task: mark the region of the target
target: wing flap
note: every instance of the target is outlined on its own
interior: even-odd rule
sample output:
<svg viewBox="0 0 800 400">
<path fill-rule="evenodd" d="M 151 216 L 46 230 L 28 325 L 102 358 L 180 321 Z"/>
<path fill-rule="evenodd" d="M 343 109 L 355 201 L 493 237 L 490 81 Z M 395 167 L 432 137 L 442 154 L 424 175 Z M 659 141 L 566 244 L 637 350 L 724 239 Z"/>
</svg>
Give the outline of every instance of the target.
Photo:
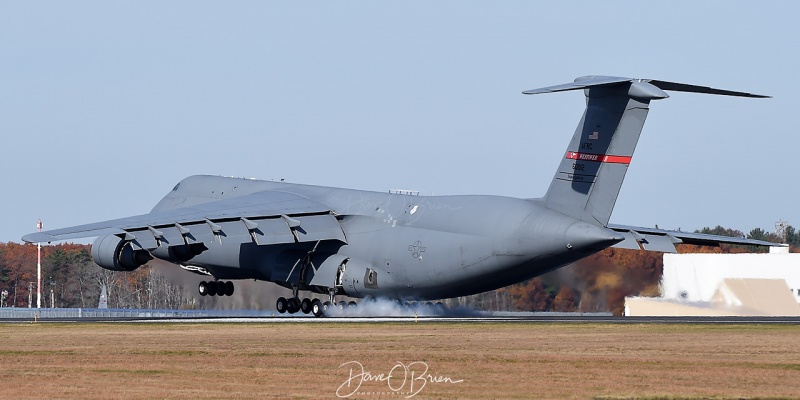
<svg viewBox="0 0 800 400">
<path fill-rule="evenodd" d="M 293 229 L 296 233 L 299 242 L 305 242 L 329 239 L 335 239 L 346 243 L 346 239 L 337 219 L 332 215 L 327 215 L 305 216 L 301 216 L 294 218 L 300 222 L 299 226 Z"/>
<path fill-rule="evenodd" d="M 628 231 L 619 231 L 625 239 L 622 241 L 611 247 L 628 249 L 637 250 L 641 250 L 639 243 L 633 233 Z"/>
<path fill-rule="evenodd" d="M 675 245 L 681 243 L 680 240 L 668 234 L 661 235 L 657 235 L 640 232 L 632 229 L 628 231 L 613 229 L 622 234 L 625 239 L 611 247 L 639 250 L 657 251 L 661 252 L 676 253 Z"/>
<path fill-rule="evenodd" d="M 687 244 L 707 246 L 718 246 L 721 244 L 744 245 L 749 246 L 770 247 L 775 246 L 782 247 L 787 245 L 752 239 L 713 235 L 666 230 L 655 228 L 636 227 L 621 225 L 616 225 L 610 224 L 608 228 L 621 233 L 626 239 L 612 247 L 618 248 L 641 249 L 652 251 L 668 252 L 673 253 L 677 252 L 675 245 L 683 243 Z"/>
<path fill-rule="evenodd" d="M 253 220 L 258 223 L 258 227 L 255 232 L 257 236 L 257 240 L 259 244 L 267 244 L 290 243 L 294 242 L 294 236 L 289 226 L 284 219 L 280 217 L 274 218 Z"/>
<path fill-rule="evenodd" d="M 297 227 L 292 228 L 283 216 L 247 219 L 242 219 L 230 221 L 212 221 L 215 225 L 214 229 L 206 222 L 181 225 L 185 233 L 175 226 L 161 226 L 156 229 L 160 235 L 155 235 L 151 229 L 147 228 L 128 231 L 135 238 L 132 242 L 136 249 L 152 250 L 161 246 L 172 246 L 184 244 L 203 243 L 208 243 L 215 240 L 226 244 L 254 242 L 260 245 L 314 241 L 321 240 L 336 240 L 345 241 L 345 236 L 335 216 L 328 213 L 323 214 L 289 217 L 294 221 L 300 222 Z"/>
<path fill-rule="evenodd" d="M 135 238 L 131 241 L 135 250 L 144 249 L 153 249 L 158 247 L 157 241 L 152 233 L 145 229 L 146 230 L 137 230 L 128 232 Z"/>
<path fill-rule="evenodd" d="M 678 253 L 674 243 L 673 244 L 672 240 L 667 236 L 652 235 L 648 234 L 644 235 L 645 239 L 642 243 L 644 250 L 661 252 L 674 253 Z"/>
</svg>

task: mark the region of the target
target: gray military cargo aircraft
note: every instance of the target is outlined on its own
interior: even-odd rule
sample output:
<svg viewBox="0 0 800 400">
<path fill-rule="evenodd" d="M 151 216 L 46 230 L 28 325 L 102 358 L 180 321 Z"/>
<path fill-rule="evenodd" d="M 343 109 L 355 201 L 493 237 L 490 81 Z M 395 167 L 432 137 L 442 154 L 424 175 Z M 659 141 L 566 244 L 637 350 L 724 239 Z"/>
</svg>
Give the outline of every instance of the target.
<svg viewBox="0 0 800 400">
<path fill-rule="evenodd" d="M 407 192 L 376 192 L 214 176 L 191 176 L 179 182 L 148 214 L 25 235 L 25 242 L 48 242 L 98 235 L 92 247 L 93 260 L 101 267 L 116 271 L 133 271 L 154 258 L 174 263 L 189 271 L 209 276 L 198 288 L 201 295 L 232 295 L 235 286 L 229 280 L 250 279 L 269 281 L 293 290 L 293 297 L 277 299 L 277 311 L 293 313 L 300 311 L 321 317 L 337 296 L 430 300 L 477 294 L 535 277 L 610 247 L 675 252 L 675 243 L 714 245 L 725 243 L 770 246 L 770 242 L 609 224 L 609 220 L 652 100 L 669 98 L 664 90 L 760 98 L 766 96 L 656 80 L 587 76 L 567 84 L 526 91 L 527 95 L 584 89 L 587 107 L 544 198 L 524 199 L 485 195 L 423 196 Z M 300 290 L 329 295 L 329 301 L 300 299 Z"/>
</svg>

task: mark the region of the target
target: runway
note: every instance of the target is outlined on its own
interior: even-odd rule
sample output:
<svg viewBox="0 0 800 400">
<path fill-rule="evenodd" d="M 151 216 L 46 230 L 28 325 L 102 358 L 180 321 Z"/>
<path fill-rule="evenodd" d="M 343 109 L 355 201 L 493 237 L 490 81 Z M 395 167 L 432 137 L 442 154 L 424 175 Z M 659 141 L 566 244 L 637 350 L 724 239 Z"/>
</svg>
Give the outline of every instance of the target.
<svg viewBox="0 0 800 400">
<path fill-rule="evenodd" d="M 505 323 L 530 323 L 541 324 L 564 323 L 600 323 L 623 324 L 651 324 L 655 323 L 680 324 L 692 323 L 703 324 L 800 324 L 800 317 L 632 317 L 610 316 L 577 316 L 511 316 L 451 317 L 343 317 L 323 318 L 301 317 L 242 318 L 173 319 L 155 320 L 152 322 L 227 323 L 379 323 L 415 322 L 420 323 L 474 323 L 478 324 Z"/>
<path fill-rule="evenodd" d="M 68 317 L 39 318 L 35 321 L 29 318 L 0 318 L 0 323 L 38 322 L 47 323 L 100 323 L 104 322 L 115 323 L 237 323 L 264 324 L 341 324 L 364 323 L 372 324 L 379 323 L 422 323 L 445 324 L 459 323 L 482 324 L 516 323 L 523 324 L 582 324 L 589 323 L 612 324 L 800 324 L 800 317 L 660 317 L 637 317 L 582 315 L 519 315 L 452 317 L 426 316 L 368 317 L 328 317 L 318 318 L 306 316 L 288 316 L 277 315 L 268 317 L 192 317 L 177 318 L 171 317 L 84 317 L 80 318 Z"/>
<path fill-rule="evenodd" d="M 446 309 L 436 307 L 418 306 L 399 307 L 393 303 L 369 303 L 365 306 L 346 308 L 334 308 L 327 311 L 325 317 L 315 317 L 309 313 L 281 314 L 274 310 L 188 310 L 154 309 L 36 308 L 0 308 L 0 323 L 37 322 L 66 322 L 75 323 L 100 322 L 212 323 L 239 323 L 268 324 L 272 323 L 319 324 L 358 323 L 406 323 L 410 322 L 444 324 L 455 323 L 487 324 L 512 323 L 554 324 L 559 323 L 573 324 L 590 323 L 619 324 L 690 324 L 694 323 L 715 324 L 800 324 L 800 317 L 766 317 L 719 316 L 713 317 L 683 316 L 640 316 L 634 317 L 614 316 L 607 312 L 599 313 L 537 312 L 482 311 L 461 307 Z"/>
</svg>

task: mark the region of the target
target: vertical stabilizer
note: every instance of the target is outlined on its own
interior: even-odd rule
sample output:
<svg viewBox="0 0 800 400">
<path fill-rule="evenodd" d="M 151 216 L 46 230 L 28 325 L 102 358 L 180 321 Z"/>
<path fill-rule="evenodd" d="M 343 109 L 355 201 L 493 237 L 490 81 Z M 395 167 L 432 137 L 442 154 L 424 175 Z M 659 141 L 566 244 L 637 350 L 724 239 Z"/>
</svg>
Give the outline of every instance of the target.
<svg viewBox="0 0 800 400">
<path fill-rule="evenodd" d="M 572 139 L 544 198 L 546 207 L 586 222 L 607 226 L 649 110 L 650 101 L 670 97 L 661 89 L 679 91 L 749 97 L 768 97 L 748 93 L 729 91 L 663 81 L 608 77 L 589 76 L 578 78 L 572 83 L 522 92 L 526 94 L 534 94 L 583 89 L 586 96 L 586 108 Z"/>
</svg>

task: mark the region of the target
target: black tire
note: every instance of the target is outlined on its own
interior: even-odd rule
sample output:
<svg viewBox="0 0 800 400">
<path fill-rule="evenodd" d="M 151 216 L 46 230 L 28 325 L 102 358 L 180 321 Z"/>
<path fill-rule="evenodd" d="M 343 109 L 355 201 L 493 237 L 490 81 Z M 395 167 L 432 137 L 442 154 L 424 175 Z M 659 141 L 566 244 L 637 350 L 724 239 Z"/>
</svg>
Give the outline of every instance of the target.
<svg viewBox="0 0 800 400">
<path fill-rule="evenodd" d="M 286 313 L 288 308 L 288 304 L 287 299 L 283 297 L 279 297 L 276 302 L 276 309 L 280 314 Z"/>
<path fill-rule="evenodd" d="M 340 301 L 337 305 L 337 307 L 341 310 L 342 310 L 346 308 L 347 304 L 345 301 Z"/>
<path fill-rule="evenodd" d="M 218 285 L 216 281 L 209 281 L 207 287 L 208 285 L 208 294 L 209 296 L 213 296 L 217 295 L 218 291 Z"/>
<path fill-rule="evenodd" d="M 318 299 L 314 299 L 311 303 L 311 311 L 315 317 L 320 317 L 324 316 L 324 313 L 325 309 L 323 303 Z"/>
<path fill-rule="evenodd" d="M 308 314 L 311 312 L 312 302 L 309 298 L 304 298 L 300 304 L 300 312 L 301 310 L 304 314 Z"/>
<path fill-rule="evenodd" d="M 232 296 L 234 292 L 235 288 L 234 283 L 230 281 L 226 281 L 224 287 L 225 285 L 225 295 L 228 296 Z"/>
<path fill-rule="evenodd" d="M 326 301 L 324 302 L 323 303 L 323 313 L 327 311 L 332 308 L 332 304 L 330 301 Z"/>
<path fill-rule="evenodd" d="M 355 308 L 357 307 L 357 303 L 353 301 L 350 301 L 347 306 L 349 308 Z"/>
<path fill-rule="evenodd" d="M 206 281 L 202 281 L 199 283 L 198 290 L 199 294 L 202 296 L 207 296 L 208 294 L 208 284 Z"/>
<path fill-rule="evenodd" d="M 290 298 L 292 299 L 288 299 L 288 304 L 287 311 L 292 314 L 297 313 L 300 309 L 300 303 L 299 299 L 295 298 Z"/>
</svg>

